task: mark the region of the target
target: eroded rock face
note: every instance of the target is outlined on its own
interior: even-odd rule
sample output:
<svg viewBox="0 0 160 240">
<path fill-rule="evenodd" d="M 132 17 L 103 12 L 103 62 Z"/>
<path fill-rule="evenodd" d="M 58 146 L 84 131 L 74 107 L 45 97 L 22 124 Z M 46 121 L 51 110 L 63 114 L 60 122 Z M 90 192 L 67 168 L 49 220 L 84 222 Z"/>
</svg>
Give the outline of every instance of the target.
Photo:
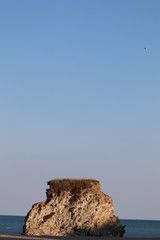
<svg viewBox="0 0 160 240">
<path fill-rule="evenodd" d="M 72 235 L 73 236 L 79 235 L 86 236 L 122 236 L 124 228 L 122 227 L 118 218 L 114 214 L 112 199 L 108 195 L 104 194 L 101 190 L 99 181 L 95 180 L 85 179 L 64 179 L 60 180 L 56 179 L 48 182 L 49 188 L 46 193 L 47 195 L 47 200 L 34 204 L 31 209 L 27 215 L 23 229 L 23 235 L 37 235 L 68 236 Z"/>
</svg>

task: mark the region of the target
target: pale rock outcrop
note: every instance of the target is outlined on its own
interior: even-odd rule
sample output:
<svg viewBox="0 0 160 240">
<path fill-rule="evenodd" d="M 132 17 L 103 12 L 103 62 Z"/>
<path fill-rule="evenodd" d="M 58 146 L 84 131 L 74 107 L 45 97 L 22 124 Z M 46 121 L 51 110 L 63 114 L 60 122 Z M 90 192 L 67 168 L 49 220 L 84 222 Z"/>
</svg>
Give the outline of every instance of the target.
<svg viewBox="0 0 160 240">
<path fill-rule="evenodd" d="M 101 190 L 99 181 L 90 179 L 55 179 L 48 182 L 49 188 L 46 193 L 48 198 L 44 201 L 34 204 L 26 217 L 22 235 L 37 235 L 68 236 L 72 235 L 73 236 L 79 235 L 86 236 L 122 236 L 124 232 L 124 227 L 120 223 L 118 217 L 114 215 L 113 205 L 112 198 L 102 192 Z"/>
</svg>

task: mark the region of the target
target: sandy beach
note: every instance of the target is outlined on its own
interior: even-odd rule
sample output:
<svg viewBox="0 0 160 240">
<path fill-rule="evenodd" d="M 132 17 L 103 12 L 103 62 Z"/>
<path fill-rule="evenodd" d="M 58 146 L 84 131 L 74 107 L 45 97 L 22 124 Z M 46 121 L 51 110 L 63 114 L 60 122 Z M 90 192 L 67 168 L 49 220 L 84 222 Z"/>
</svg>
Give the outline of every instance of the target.
<svg viewBox="0 0 160 240">
<path fill-rule="evenodd" d="M 34 237 L 30 236 L 24 236 L 8 235 L 0 234 L 0 239 L 3 240 L 8 240 L 6 239 L 11 240 L 23 239 L 34 240 L 43 240 L 47 239 L 45 240 L 53 239 L 51 240 L 56 239 L 54 240 L 60 239 L 58 240 L 62 239 L 65 240 L 63 239 L 72 240 L 74 239 L 79 240 L 87 240 L 91 239 L 98 240 L 118 240 L 122 239 L 127 240 L 153 240 L 157 239 L 156 240 L 160 239 L 160 237 L 146 237 L 142 238 L 130 237 L 122 237 L 124 238 L 114 237 L 116 238 L 112 237 L 111 238 L 109 237 L 64 237 L 50 236 L 52 237 L 46 236 L 32 236 Z"/>
</svg>

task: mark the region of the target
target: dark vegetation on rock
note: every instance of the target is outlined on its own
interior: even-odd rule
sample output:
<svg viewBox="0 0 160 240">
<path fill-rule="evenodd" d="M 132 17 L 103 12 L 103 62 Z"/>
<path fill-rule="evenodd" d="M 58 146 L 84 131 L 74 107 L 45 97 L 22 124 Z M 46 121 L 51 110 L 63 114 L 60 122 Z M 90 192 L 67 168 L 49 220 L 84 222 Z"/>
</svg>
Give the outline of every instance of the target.
<svg viewBox="0 0 160 240">
<path fill-rule="evenodd" d="M 47 192 L 51 191 L 54 192 L 58 193 L 64 191 L 68 191 L 72 193 L 72 194 L 76 193 L 80 193 L 83 189 L 90 189 L 93 185 L 94 184 L 99 184 L 99 182 L 98 180 L 90 179 L 54 179 L 50 181 L 49 180 L 47 184 L 51 187 L 50 188 Z"/>
<path fill-rule="evenodd" d="M 46 192 L 47 196 L 48 201 L 54 192 L 58 197 L 62 191 L 63 193 L 64 191 L 69 192 L 72 194 L 72 198 L 70 199 L 70 203 L 77 200 L 79 196 L 82 191 L 82 190 L 87 189 L 89 190 L 90 189 L 94 186 L 92 185 L 98 185 L 100 184 L 98 180 L 90 179 L 54 179 L 50 181 L 48 181 L 49 189 L 48 188 Z"/>
</svg>

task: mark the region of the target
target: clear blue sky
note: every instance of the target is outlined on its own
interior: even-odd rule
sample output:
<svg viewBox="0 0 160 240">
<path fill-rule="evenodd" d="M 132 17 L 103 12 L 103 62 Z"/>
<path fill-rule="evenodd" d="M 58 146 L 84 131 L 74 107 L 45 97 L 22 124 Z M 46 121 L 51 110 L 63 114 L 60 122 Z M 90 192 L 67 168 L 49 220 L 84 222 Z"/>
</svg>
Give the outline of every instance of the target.
<svg viewBox="0 0 160 240">
<path fill-rule="evenodd" d="M 45 199 L 46 182 L 53 178 L 79 177 L 94 178 L 101 180 L 102 190 L 113 198 L 115 213 L 121 218 L 160 219 L 160 192 L 159 188 L 160 180 L 160 49 L 160 0 L 154 0 L 86 0 L 73 1 L 59 0 L 52 1 L 38 0 L 0 0 L 0 7 L 0 193 L 1 199 L 0 214 L 26 215 L 33 203 Z"/>
</svg>

